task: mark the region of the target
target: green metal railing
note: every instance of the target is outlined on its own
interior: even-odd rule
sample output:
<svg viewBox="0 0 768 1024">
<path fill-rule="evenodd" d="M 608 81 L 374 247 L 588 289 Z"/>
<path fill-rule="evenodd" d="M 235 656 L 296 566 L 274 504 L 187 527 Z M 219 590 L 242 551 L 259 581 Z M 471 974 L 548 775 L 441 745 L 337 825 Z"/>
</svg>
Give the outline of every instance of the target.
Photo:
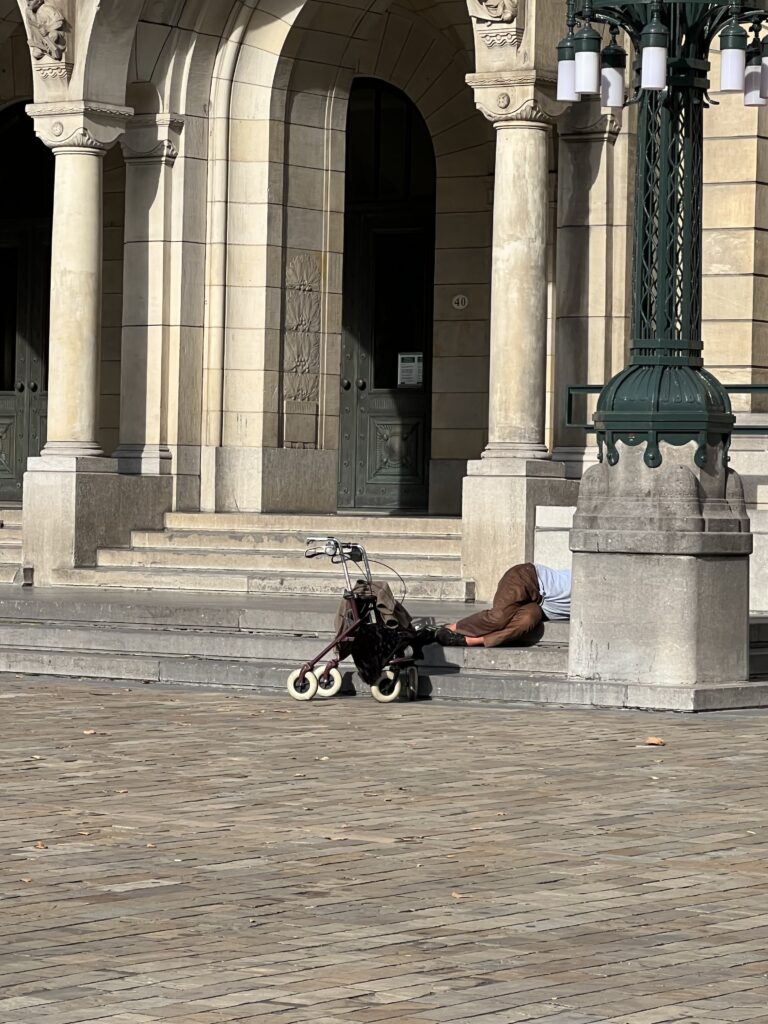
<svg viewBox="0 0 768 1024">
<path fill-rule="evenodd" d="M 567 393 L 566 416 L 566 427 L 581 429 L 594 434 L 596 428 L 594 423 L 573 422 L 573 404 L 575 396 L 599 395 L 603 389 L 603 385 L 582 385 L 578 386 L 569 386 Z M 768 385 L 742 385 L 738 384 L 730 385 L 722 385 L 728 394 L 768 394 Z M 731 429 L 731 434 L 752 435 L 768 435 L 768 424 L 760 426 L 738 425 L 738 421 Z"/>
</svg>

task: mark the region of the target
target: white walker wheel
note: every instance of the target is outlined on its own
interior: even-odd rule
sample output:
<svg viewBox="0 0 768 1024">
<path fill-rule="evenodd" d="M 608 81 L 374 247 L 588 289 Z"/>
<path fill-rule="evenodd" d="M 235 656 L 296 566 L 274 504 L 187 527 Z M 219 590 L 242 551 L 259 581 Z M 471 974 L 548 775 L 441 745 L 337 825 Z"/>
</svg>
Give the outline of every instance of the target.
<svg viewBox="0 0 768 1024">
<path fill-rule="evenodd" d="M 318 687 L 317 696 L 324 699 L 336 696 L 340 691 L 342 687 L 343 679 L 339 670 L 335 668 L 325 669 L 320 671 L 318 665 Z"/>
<path fill-rule="evenodd" d="M 396 701 L 400 696 L 402 689 L 402 683 L 393 670 L 387 669 L 382 674 L 377 683 L 371 685 L 371 693 L 375 700 L 380 703 L 390 703 Z"/>
<path fill-rule="evenodd" d="M 289 675 L 287 682 L 287 688 L 290 695 L 295 699 L 301 701 L 308 701 L 312 699 L 318 691 L 319 686 L 318 681 L 314 673 L 308 670 L 303 675 L 303 679 L 301 679 L 302 674 L 301 669 L 297 669 Z"/>
</svg>

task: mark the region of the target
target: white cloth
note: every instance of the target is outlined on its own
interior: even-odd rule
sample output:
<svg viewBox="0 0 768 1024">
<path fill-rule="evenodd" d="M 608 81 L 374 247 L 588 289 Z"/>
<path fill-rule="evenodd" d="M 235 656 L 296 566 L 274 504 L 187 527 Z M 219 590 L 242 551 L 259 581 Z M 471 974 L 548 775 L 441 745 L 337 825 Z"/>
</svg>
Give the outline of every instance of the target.
<svg viewBox="0 0 768 1024">
<path fill-rule="evenodd" d="M 534 564 L 539 584 L 539 589 L 542 596 L 541 608 L 547 620 L 563 620 L 570 619 L 572 575 L 570 570 L 555 570 L 539 564 Z"/>
</svg>

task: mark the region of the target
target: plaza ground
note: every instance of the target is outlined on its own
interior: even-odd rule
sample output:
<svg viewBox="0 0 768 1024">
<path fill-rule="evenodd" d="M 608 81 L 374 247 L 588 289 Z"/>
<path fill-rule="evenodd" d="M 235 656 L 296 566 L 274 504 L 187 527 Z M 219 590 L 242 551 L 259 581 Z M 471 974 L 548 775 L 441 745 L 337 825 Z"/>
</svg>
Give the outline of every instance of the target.
<svg viewBox="0 0 768 1024">
<path fill-rule="evenodd" d="M 460 707 L 432 702 L 381 707 L 365 696 L 302 705 L 283 698 L 4 677 L 0 683 L 0 770 L 3 786 L 0 940 L 0 1024 L 212 1024 L 218 1022 L 345 1024 L 496 1024 L 540 1020 L 558 1024 L 768 1021 L 768 798 L 765 785 L 768 712 L 691 716 L 624 712 Z M 646 745 L 649 735 L 664 739 L 665 746 Z"/>
</svg>

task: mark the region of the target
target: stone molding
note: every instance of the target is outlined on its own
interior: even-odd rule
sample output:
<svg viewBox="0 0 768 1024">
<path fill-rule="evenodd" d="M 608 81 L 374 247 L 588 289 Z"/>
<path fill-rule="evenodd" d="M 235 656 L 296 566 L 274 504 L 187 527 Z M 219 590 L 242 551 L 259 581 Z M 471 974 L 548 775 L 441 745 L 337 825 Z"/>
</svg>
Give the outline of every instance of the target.
<svg viewBox="0 0 768 1024">
<path fill-rule="evenodd" d="M 622 120 L 613 113 L 606 113 L 589 123 L 584 125 L 572 124 L 566 117 L 558 126 L 559 136 L 572 142 L 607 141 L 614 144 L 619 135 L 622 127 Z"/>
<path fill-rule="evenodd" d="M 26 112 L 33 118 L 36 135 L 52 150 L 72 149 L 105 153 L 117 140 L 124 131 L 127 123 L 133 112 L 130 108 L 106 104 L 78 102 L 73 101 L 31 104 L 26 107 Z"/>
<path fill-rule="evenodd" d="M 160 164 L 169 167 L 173 165 L 179 154 L 180 137 L 184 127 L 184 119 L 176 115 L 168 113 L 153 115 L 134 115 L 127 123 L 125 133 L 121 140 L 121 145 L 126 162 L 137 161 Z"/>
</svg>

